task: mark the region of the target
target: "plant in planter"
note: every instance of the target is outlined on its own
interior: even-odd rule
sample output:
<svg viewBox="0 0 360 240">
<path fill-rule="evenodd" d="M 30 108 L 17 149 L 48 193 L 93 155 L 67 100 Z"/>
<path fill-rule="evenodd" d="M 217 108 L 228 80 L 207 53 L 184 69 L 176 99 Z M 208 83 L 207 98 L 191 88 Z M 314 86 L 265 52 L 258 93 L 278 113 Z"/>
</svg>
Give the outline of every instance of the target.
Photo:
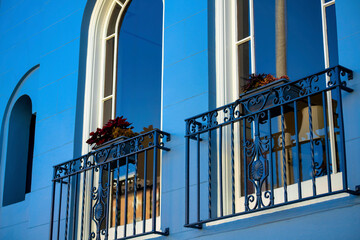
<svg viewBox="0 0 360 240">
<path fill-rule="evenodd" d="M 97 128 L 96 132 L 91 132 L 90 134 L 90 138 L 85 142 L 91 145 L 95 143 L 95 148 L 109 141 L 122 136 L 125 137 L 130 138 L 138 135 L 138 133 L 134 132 L 133 131 L 132 123 L 129 123 L 126 118 L 123 118 L 123 116 L 114 119 L 107 121 L 109 122 L 102 127 L 104 128 Z"/>
<path fill-rule="evenodd" d="M 274 82 L 284 79 L 289 80 L 289 77 L 285 75 L 286 76 L 282 76 L 279 78 L 275 78 L 273 75 L 269 74 L 251 74 L 249 78 L 244 80 L 248 82 L 243 86 L 242 91 L 243 89 L 243 93 L 249 92 L 250 91 L 261 87 Z"/>
</svg>

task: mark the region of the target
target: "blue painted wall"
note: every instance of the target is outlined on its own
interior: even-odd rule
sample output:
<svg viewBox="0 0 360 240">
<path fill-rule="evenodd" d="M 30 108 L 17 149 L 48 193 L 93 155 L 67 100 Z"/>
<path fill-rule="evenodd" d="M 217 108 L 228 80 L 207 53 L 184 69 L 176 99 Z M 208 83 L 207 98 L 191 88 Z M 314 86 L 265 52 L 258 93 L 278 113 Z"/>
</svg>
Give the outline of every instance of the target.
<svg viewBox="0 0 360 240">
<path fill-rule="evenodd" d="M 32 193 L 26 195 L 26 200 L 6 207 L 0 207 L 0 239 L 47 239 L 49 228 L 52 166 L 79 155 L 82 122 L 83 100 L 86 63 L 87 29 L 89 18 L 95 1 L 45 0 L 0 0 L 0 113 L 2 124 L 6 124 L 7 113 L 17 98 L 27 93 L 33 101 L 33 111 L 37 113 L 33 171 Z M 168 143 L 171 151 L 164 154 L 162 162 L 162 203 L 161 207 L 162 227 L 170 227 L 170 236 L 163 239 L 292 239 L 358 239 L 360 232 L 360 201 L 358 197 L 346 196 L 321 203 L 249 217 L 236 221 L 198 230 L 184 228 L 184 182 L 185 172 L 184 119 L 208 110 L 214 103 L 210 101 L 215 91 L 209 81 L 214 81 L 214 17 L 213 0 L 165 0 L 164 37 L 163 96 L 163 129 L 172 135 L 172 141 Z M 360 95 L 360 17 L 359 13 L 360 5 L 359 0 L 336 0 L 339 54 L 339 63 L 355 71 L 354 78 L 349 84 L 356 91 L 344 95 L 344 109 L 347 153 L 350 187 L 360 184 L 360 162 L 358 158 L 360 154 L 360 113 L 358 106 Z M 3 189 L 5 160 L 1 159 L 0 185 L 1 195 Z M 41 65 L 24 79 L 18 87 L 19 82 L 28 70 L 37 64 Z M 3 151 L 3 136 L 6 132 L 6 126 L 1 129 L 0 150 Z"/>
</svg>

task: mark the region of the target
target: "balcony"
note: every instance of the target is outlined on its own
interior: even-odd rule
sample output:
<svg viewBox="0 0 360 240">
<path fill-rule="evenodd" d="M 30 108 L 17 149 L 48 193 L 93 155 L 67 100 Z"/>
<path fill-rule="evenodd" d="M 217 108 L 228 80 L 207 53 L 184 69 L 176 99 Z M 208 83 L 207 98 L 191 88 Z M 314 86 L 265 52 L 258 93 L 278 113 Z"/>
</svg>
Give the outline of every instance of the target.
<svg viewBox="0 0 360 240">
<path fill-rule="evenodd" d="M 353 92 L 346 85 L 346 81 L 352 79 L 352 71 L 341 66 L 337 66 L 299 80 L 266 87 L 251 93 L 241 95 L 239 99 L 234 102 L 211 111 L 186 119 L 186 142 L 185 205 L 185 227 L 202 228 L 203 224 L 299 202 L 344 192 L 359 194 L 348 189 L 345 150 L 342 97 L 342 91 Z"/>
<path fill-rule="evenodd" d="M 126 239 L 148 235 L 169 235 L 169 230 L 160 231 L 160 151 L 170 151 L 164 144 L 170 140 L 170 134 L 158 130 L 154 130 L 129 139 L 112 142 L 76 159 L 54 166 L 54 170 L 50 232 L 50 239 Z"/>
</svg>

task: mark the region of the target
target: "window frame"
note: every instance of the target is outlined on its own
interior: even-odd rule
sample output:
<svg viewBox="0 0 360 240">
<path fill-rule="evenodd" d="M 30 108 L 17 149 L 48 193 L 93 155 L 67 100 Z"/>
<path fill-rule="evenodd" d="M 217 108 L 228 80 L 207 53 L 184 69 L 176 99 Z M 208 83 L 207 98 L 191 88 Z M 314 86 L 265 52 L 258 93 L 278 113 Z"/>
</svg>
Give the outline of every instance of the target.
<svg viewBox="0 0 360 240">
<path fill-rule="evenodd" d="M 216 68 L 216 107 L 220 107 L 225 105 L 238 99 L 240 94 L 240 90 L 238 63 L 239 58 L 237 48 L 242 44 L 250 42 L 249 50 L 251 69 L 250 74 L 256 73 L 256 60 L 255 55 L 256 49 L 255 42 L 255 38 L 254 7 L 254 0 L 247 0 L 249 3 L 249 36 L 238 40 L 238 27 L 237 4 L 239 0 L 221 1 L 223 0 L 215 0 L 215 44 L 216 52 L 215 56 Z M 335 5 L 335 0 L 328 1 L 322 0 L 318 0 L 321 4 L 321 16 L 323 48 L 325 69 L 330 67 L 326 12 L 327 7 Z M 333 113 L 331 92 L 328 92 L 327 97 L 330 148 L 331 154 L 330 158 L 334 167 L 336 164 L 336 153 L 334 127 L 334 122 L 331 113 Z M 244 202 L 240 193 L 241 189 L 239 181 L 235 181 L 236 196 L 238 206 L 240 202 Z M 224 204 L 232 201 L 229 201 L 231 189 L 231 184 L 223 186 L 225 194 Z M 235 161 L 235 178 L 240 180 L 240 170 L 239 161 Z M 224 132 L 224 145 L 230 146 L 230 132 Z M 230 163 L 225 163 L 222 168 L 224 177 L 228 171 L 229 173 L 231 168 Z M 240 140 L 236 135 L 234 139 L 235 145 L 239 144 Z M 239 155 L 240 149 L 235 149 L 235 155 Z M 338 172 L 335 166 L 332 174 L 334 175 Z M 331 176 L 340 180 L 341 176 Z M 228 209 L 223 211 L 230 211 L 231 206 L 227 206 Z M 327 83 L 331 77 L 326 76 Z M 240 131 L 235 126 L 234 131 Z M 218 203 L 220 200 L 218 195 L 218 197 Z M 217 170 L 219 171 L 219 165 Z"/>
</svg>

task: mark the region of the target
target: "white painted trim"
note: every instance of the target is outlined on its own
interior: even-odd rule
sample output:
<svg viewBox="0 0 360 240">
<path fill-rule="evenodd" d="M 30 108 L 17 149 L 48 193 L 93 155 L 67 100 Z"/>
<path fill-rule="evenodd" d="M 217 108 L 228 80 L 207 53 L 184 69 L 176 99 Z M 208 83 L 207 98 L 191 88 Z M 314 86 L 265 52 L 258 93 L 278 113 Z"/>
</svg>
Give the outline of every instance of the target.
<svg viewBox="0 0 360 240">
<path fill-rule="evenodd" d="M 326 93 L 327 101 L 328 114 L 329 132 L 331 160 L 333 168 L 333 172 L 336 173 L 337 171 L 337 166 L 336 161 L 337 157 L 336 152 L 336 144 L 334 128 L 334 122 L 333 117 L 331 113 L 333 112 L 332 99 L 331 91 Z M 322 27 L 323 39 L 324 61 L 325 69 L 330 67 L 329 51 L 328 42 L 327 26 L 326 9 L 327 7 L 335 4 L 335 0 L 327 3 L 325 3 L 325 0 L 320 0 L 321 2 Z M 330 77 L 326 75 L 326 83 L 330 82 Z"/>
</svg>

